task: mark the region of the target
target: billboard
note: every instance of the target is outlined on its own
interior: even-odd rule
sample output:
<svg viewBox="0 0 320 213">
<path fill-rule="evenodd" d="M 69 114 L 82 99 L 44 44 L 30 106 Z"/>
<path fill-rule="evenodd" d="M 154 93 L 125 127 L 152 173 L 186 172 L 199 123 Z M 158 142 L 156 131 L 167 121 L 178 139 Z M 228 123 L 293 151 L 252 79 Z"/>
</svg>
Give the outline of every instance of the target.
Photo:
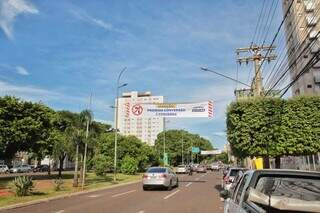
<svg viewBox="0 0 320 213">
<path fill-rule="evenodd" d="M 136 103 L 131 106 L 128 104 L 125 105 L 127 114 L 127 116 L 135 118 L 150 117 L 207 117 L 213 117 L 213 101 L 203 101 L 205 102 L 185 103 Z"/>
<path fill-rule="evenodd" d="M 202 155 L 217 155 L 222 153 L 222 151 L 220 150 L 213 150 L 203 151 L 202 149 L 201 154 Z"/>
</svg>

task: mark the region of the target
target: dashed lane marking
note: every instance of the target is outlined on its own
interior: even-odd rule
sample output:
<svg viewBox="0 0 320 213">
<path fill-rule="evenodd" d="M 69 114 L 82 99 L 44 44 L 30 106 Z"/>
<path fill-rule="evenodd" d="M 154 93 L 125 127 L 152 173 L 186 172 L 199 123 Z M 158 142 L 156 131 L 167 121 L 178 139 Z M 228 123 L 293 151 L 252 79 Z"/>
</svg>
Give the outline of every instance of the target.
<svg viewBox="0 0 320 213">
<path fill-rule="evenodd" d="M 185 187 L 189 187 L 192 183 L 193 182 L 189 182 Z"/>
<path fill-rule="evenodd" d="M 92 194 L 94 195 L 90 195 L 87 197 L 92 198 L 96 198 L 102 196 L 99 194 Z"/>
<path fill-rule="evenodd" d="M 53 213 L 61 213 L 66 212 L 64 210 L 60 210 L 55 212 Z"/>
<path fill-rule="evenodd" d="M 137 213 L 144 213 L 146 211 L 142 210 Z"/>
<path fill-rule="evenodd" d="M 131 193 L 136 191 L 137 190 L 133 190 L 125 192 L 117 194 L 116 194 L 110 197 L 114 197 L 112 198 L 117 197 Z"/>
<path fill-rule="evenodd" d="M 170 194 L 163 198 L 164 199 L 166 200 L 167 199 L 171 197 L 180 191 L 181 190 L 176 190 L 176 191 Z"/>
</svg>

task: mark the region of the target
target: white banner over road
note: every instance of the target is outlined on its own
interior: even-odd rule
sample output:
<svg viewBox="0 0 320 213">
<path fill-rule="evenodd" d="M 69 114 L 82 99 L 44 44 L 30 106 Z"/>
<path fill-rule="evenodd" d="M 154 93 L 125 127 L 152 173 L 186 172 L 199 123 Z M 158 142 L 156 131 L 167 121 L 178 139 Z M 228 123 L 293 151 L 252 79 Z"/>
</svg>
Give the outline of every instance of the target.
<svg viewBox="0 0 320 213">
<path fill-rule="evenodd" d="M 213 117 L 213 101 L 204 101 L 206 102 L 188 103 L 156 103 L 150 104 L 142 103 L 140 104 L 138 103 L 131 106 L 128 104 L 124 107 L 127 107 L 126 112 L 127 112 L 127 116 L 136 118 L 149 117 Z"/>
<path fill-rule="evenodd" d="M 222 153 L 222 151 L 220 150 L 209 150 L 207 151 L 201 150 L 201 155 L 217 155 Z"/>
</svg>

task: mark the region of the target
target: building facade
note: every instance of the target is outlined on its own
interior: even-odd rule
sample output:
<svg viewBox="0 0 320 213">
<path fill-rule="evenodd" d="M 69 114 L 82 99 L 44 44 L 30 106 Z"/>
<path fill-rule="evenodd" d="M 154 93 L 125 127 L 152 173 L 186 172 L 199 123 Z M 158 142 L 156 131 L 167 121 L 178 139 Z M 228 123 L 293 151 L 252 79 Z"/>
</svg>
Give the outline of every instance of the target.
<svg viewBox="0 0 320 213">
<path fill-rule="evenodd" d="M 119 132 L 124 135 L 133 135 L 137 137 L 146 143 L 153 146 L 158 134 L 163 131 L 164 127 L 164 122 L 163 118 L 153 117 L 155 118 L 132 118 L 129 116 L 132 106 L 139 103 L 163 103 L 165 97 L 161 96 L 152 96 L 151 92 L 139 93 L 135 91 L 124 93 L 119 97 L 118 125 Z M 114 109 L 117 110 L 117 108 Z"/>
<path fill-rule="evenodd" d="M 283 10 L 285 14 L 292 3 L 291 7 L 285 22 L 285 31 L 287 47 L 287 52 L 289 67 L 291 66 L 290 73 L 291 80 L 296 78 L 310 60 L 319 49 L 320 45 L 318 33 L 320 29 L 319 17 L 320 4 L 320 0 L 283 0 Z M 292 87 L 292 93 L 294 96 L 301 95 L 320 95 L 320 62 L 319 62 L 309 69 L 296 81 Z"/>
</svg>

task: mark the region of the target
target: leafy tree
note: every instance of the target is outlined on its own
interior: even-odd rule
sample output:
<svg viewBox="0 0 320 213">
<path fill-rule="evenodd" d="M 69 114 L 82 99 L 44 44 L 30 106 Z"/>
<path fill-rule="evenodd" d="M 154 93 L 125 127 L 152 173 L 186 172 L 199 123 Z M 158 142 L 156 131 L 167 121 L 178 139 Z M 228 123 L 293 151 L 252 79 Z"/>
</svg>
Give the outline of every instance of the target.
<svg viewBox="0 0 320 213">
<path fill-rule="evenodd" d="M 51 148 L 50 140 L 48 140 L 52 125 L 51 121 L 54 114 L 54 111 L 40 103 L 35 103 L 22 101 L 14 97 L 7 96 L 3 97 L 0 97 L 0 124 L 1 128 L 0 135 L 0 154 L 5 159 L 11 159 L 17 151 L 26 151 L 41 155 Z"/>
<path fill-rule="evenodd" d="M 121 168 L 121 172 L 125 174 L 132 174 L 130 175 L 136 174 L 136 173 L 138 169 L 138 164 L 137 160 L 132 157 L 131 157 L 127 155 L 122 159 Z"/>
<path fill-rule="evenodd" d="M 109 171 L 111 171 L 113 166 L 112 159 L 110 156 L 106 156 L 102 154 L 98 154 L 94 156 L 92 160 L 92 163 L 94 167 L 94 172 L 95 170 L 96 175 L 101 176 L 105 176 L 105 174 Z"/>
<path fill-rule="evenodd" d="M 279 165 L 279 160 L 281 155 L 296 155 L 316 153 L 320 150 L 320 146 L 318 142 L 320 139 L 320 127 L 319 123 L 320 115 L 320 97 L 301 97 L 288 100 L 284 100 L 276 98 L 261 98 L 235 102 L 228 107 L 227 118 L 227 127 L 228 139 L 234 154 L 239 158 L 258 156 L 270 156 L 276 158 L 277 168 Z"/>
<path fill-rule="evenodd" d="M 181 164 L 182 160 L 182 141 L 183 143 L 183 154 L 185 158 L 185 162 L 187 161 L 187 157 L 190 160 L 191 147 L 198 147 L 202 150 L 213 150 L 212 144 L 208 140 L 203 138 L 196 134 L 192 134 L 186 131 L 182 130 L 167 130 L 169 131 L 159 133 L 155 142 L 155 148 L 158 156 L 163 156 L 163 151 L 164 135 L 166 142 L 166 151 L 169 155 L 171 160 L 171 165 L 176 165 Z M 199 162 L 200 162 L 206 157 L 197 155 Z"/>
</svg>

